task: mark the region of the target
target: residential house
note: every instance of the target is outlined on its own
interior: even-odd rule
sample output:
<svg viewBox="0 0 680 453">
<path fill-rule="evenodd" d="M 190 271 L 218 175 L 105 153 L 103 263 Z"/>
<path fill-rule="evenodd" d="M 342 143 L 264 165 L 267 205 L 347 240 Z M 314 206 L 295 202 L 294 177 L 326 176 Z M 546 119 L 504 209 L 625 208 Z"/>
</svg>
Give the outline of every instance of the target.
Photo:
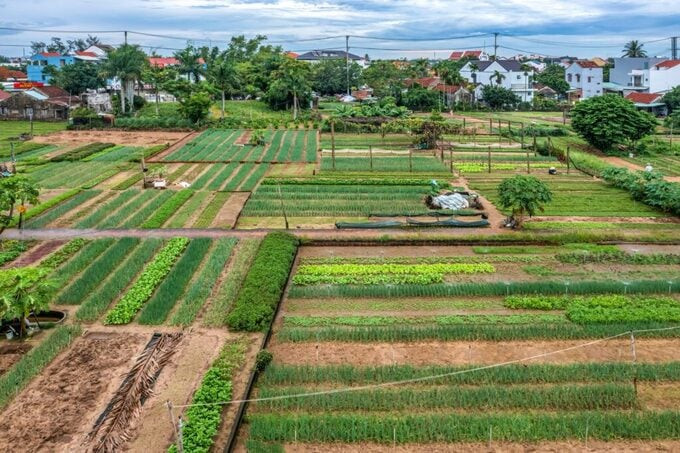
<svg viewBox="0 0 680 453">
<path fill-rule="evenodd" d="M 173 57 L 161 57 L 151 56 L 147 58 L 150 65 L 155 67 L 164 68 L 169 67 L 178 66 L 180 63 L 178 59 Z"/>
<path fill-rule="evenodd" d="M 660 93 L 648 93 L 632 92 L 625 96 L 625 98 L 633 102 L 638 109 L 646 111 L 656 116 L 665 116 L 668 112 L 666 104 L 662 100 L 664 94 Z"/>
<path fill-rule="evenodd" d="M 0 81 L 10 81 L 14 82 L 25 81 L 27 80 L 27 76 L 24 72 L 15 70 L 9 69 L 5 67 L 0 67 Z"/>
<path fill-rule="evenodd" d="M 534 95 L 537 97 L 541 97 L 545 99 L 556 100 L 558 99 L 558 94 L 555 90 L 548 86 L 540 83 L 534 83 L 533 87 L 534 89 Z"/>
<path fill-rule="evenodd" d="M 570 87 L 568 94 L 570 101 L 576 101 L 602 95 L 603 93 L 603 69 L 593 62 L 586 60 L 577 60 L 568 67 L 565 72 L 565 80 L 569 83 Z"/>
<path fill-rule="evenodd" d="M 449 60 L 459 61 L 465 58 L 472 60 L 487 61 L 489 60 L 489 55 L 482 50 L 464 50 L 462 51 L 453 51 L 449 57 Z"/>
<path fill-rule="evenodd" d="M 644 73 L 657 64 L 666 60 L 663 58 L 613 58 L 613 66 L 610 70 L 609 79 L 609 84 L 616 84 L 609 87 L 612 91 L 624 92 L 624 95 L 632 91 L 648 91 L 648 81 L 644 81 Z"/>
<path fill-rule="evenodd" d="M 297 56 L 297 60 L 302 61 L 306 61 L 313 64 L 321 61 L 330 60 L 346 60 L 348 57 L 350 61 L 355 62 L 364 68 L 368 66 L 369 62 L 366 58 L 350 53 L 344 51 L 332 50 L 313 50 Z"/>
<path fill-rule="evenodd" d="M 63 55 L 57 52 L 42 52 L 31 57 L 31 61 L 27 68 L 28 81 L 49 83 L 51 77 L 43 72 L 47 66 L 52 66 L 59 68 L 75 62 L 75 57 L 72 55 Z"/>
<path fill-rule="evenodd" d="M 425 78 L 409 79 L 405 79 L 405 86 L 410 87 L 416 84 L 429 90 L 437 91 L 441 94 L 444 105 L 448 107 L 452 107 L 456 104 L 461 103 L 471 103 L 473 99 L 472 94 L 469 90 L 462 86 L 458 85 L 450 85 L 443 82 L 440 77 L 423 77 Z"/>
<path fill-rule="evenodd" d="M 512 91 L 524 102 L 532 102 L 534 94 L 534 89 L 531 81 L 534 75 L 533 69 L 524 72 L 521 62 L 514 60 L 504 60 L 486 61 L 475 60 L 467 62 L 460 71 L 461 76 L 477 86 L 476 91 L 477 98 L 481 98 L 481 86 L 501 86 Z M 497 74 L 500 74 L 500 80 L 497 79 Z"/>
<path fill-rule="evenodd" d="M 650 68 L 645 70 L 633 70 L 631 76 L 631 81 L 637 81 L 640 76 L 642 84 L 647 86 L 645 92 L 652 93 L 664 93 L 669 91 L 675 87 L 680 85 L 680 60 L 666 60 L 656 64 Z"/>
<path fill-rule="evenodd" d="M 69 96 L 67 92 L 57 87 L 42 87 L 38 88 L 32 88 L 26 91 L 14 93 L 4 99 L 0 99 L 0 118 L 5 119 L 27 119 L 32 118 L 36 120 L 64 120 L 68 118 L 70 109 L 80 106 L 80 101 L 78 97 Z"/>
<path fill-rule="evenodd" d="M 595 57 L 590 60 L 591 61 L 597 65 L 599 67 L 604 68 L 608 63 L 608 61 L 602 58 L 598 57 Z"/>
</svg>

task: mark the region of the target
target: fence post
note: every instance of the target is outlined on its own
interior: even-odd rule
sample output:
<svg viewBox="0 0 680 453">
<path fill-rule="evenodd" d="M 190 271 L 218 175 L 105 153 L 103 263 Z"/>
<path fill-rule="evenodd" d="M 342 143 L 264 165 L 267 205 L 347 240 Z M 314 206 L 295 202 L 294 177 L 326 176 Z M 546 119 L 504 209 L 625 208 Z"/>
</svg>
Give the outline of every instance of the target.
<svg viewBox="0 0 680 453">
<path fill-rule="evenodd" d="M 463 117 L 463 130 L 465 130 L 466 126 L 466 119 L 467 118 Z"/>
<path fill-rule="evenodd" d="M 567 174 L 571 173 L 570 172 L 570 148 L 571 147 L 567 146 L 567 154 L 566 158 L 567 162 Z"/>
<path fill-rule="evenodd" d="M 332 157 L 332 168 L 334 171 L 336 167 L 335 158 L 335 133 L 334 122 L 335 121 L 331 120 L 331 137 Z"/>
<path fill-rule="evenodd" d="M 491 148 L 489 145 L 488 150 L 488 173 L 491 173 Z"/>
<path fill-rule="evenodd" d="M 453 170 L 453 152 L 451 147 L 450 150 L 449 154 L 450 160 L 450 170 L 452 174 L 454 173 Z"/>
<path fill-rule="evenodd" d="M 369 144 L 369 152 L 370 166 L 370 170 L 373 171 L 373 166 L 372 149 L 372 145 Z"/>
<path fill-rule="evenodd" d="M 489 118 L 489 134 L 491 135 L 494 133 L 492 132 L 493 126 L 493 119 L 491 118 Z"/>
<path fill-rule="evenodd" d="M 412 148 L 409 147 L 409 172 L 411 173 L 413 172 L 412 157 Z"/>
<path fill-rule="evenodd" d="M 527 174 L 530 174 L 530 159 L 529 152 L 527 149 L 526 153 L 527 161 Z"/>
</svg>

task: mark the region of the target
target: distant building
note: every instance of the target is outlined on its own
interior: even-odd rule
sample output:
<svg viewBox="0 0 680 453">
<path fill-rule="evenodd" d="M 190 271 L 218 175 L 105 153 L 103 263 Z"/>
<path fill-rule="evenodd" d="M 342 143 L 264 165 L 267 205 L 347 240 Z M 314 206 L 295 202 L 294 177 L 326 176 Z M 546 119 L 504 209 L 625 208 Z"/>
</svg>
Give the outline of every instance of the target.
<svg viewBox="0 0 680 453">
<path fill-rule="evenodd" d="M 7 67 L 0 67 L 0 81 L 27 81 L 27 75 L 23 72 L 6 68 Z"/>
<path fill-rule="evenodd" d="M 106 58 L 106 52 L 97 46 L 92 46 L 84 51 L 76 51 L 71 54 L 63 55 L 57 52 L 43 52 L 32 56 L 27 68 L 28 81 L 49 83 L 51 78 L 49 75 L 44 73 L 44 69 L 48 66 L 53 66 L 58 69 L 64 66 L 72 64 L 78 61 L 86 62 L 97 63 Z"/>
<path fill-rule="evenodd" d="M 56 87 L 42 87 L 38 88 L 32 88 L 26 91 L 14 93 L 4 99 L 0 99 L 0 118 L 5 119 L 27 119 L 32 118 L 38 120 L 64 120 L 68 118 L 70 109 L 80 106 L 80 101 L 78 97 L 72 96 L 60 88 Z"/>
<path fill-rule="evenodd" d="M 534 94 L 533 84 L 531 83 L 534 73 L 533 69 L 525 72 L 522 68 L 522 63 L 515 60 L 505 60 L 485 61 L 476 60 L 467 62 L 460 71 L 461 76 L 477 86 L 476 93 L 480 98 L 482 86 L 501 86 L 512 91 L 524 102 L 532 102 Z M 497 72 L 502 76 L 500 82 L 495 78 Z"/>
<path fill-rule="evenodd" d="M 648 81 L 644 81 L 644 71 L 648 70 L 655 65 L 664 61 L 664 58 L 646 58 L 613 58 L 613 67 L 610 69 L 609 82 L 617 85 L 621 87 L 621 91 L 648 91 Z"/>
<path fill-rule="evenodd" d="M 179 65 L 179 59 L 172 57 L 155 57 L 151 56 L 153 57 L 148 57 L 149 64 L 152 66 L 162 68 L 177 66 Z"/>
<path fill-rule="evenodd" d="M 565 80 L 569 83 L 570 87 L 568 94 L 570 101 L 576 101 L 593 97 L 599 96 L 603 94 L 603 69 L 593 62 L 586 60 L 577 60 L 568 67 L 565 72 Z"/>
<path fill-rule="evenodd" d="M 538 83 L 534 83 L 533 87 L 535 96 L 539 96 L 545 99 L 557 100 L 558 94 L 555 90 L 548 86 L 543 84 Z"/>
<path fill-rule="evenodd" d="M 465 50 L 461 51 L 454 51 L 450 54 L 449 59 L 450 60 L 458 61 L 464 59 L 462 58 L 467 58 L 472 60 L 487 61 L 489 60 L 489 55 L 482 50 Z"/>
<path fill-rule="evenodd" d="M 312 63 L 316 63 L 327 60 L 346 60 L 347 58 L 365 68 L 369 63 L 366 58 L 354 54 L 336 50 L 313 50 L 299 55 L 296 59 L 300 61 L 306 61 Z"/>
<path fill-rule="evenodd" d="M 625 98 L 633 102 L 638 109 L 646 111 L 656 116 L 665 116 L 668 112 L 666 104 L 662 100 L 664 94 L 660 93 L 646 93 L 632 92 L 625 96 Z"/>
<path fill-rule="evenodd" d="M 652 93 L 664 93 L 669 91 L 675 87 L 680 85 L 680 60 L 666 60 L 656 64 L 649 69 L 638 71 L 634 70 L 631 76 L 631 80 L 637 81 L 639 77 L 646 86 L 645 92 Z"/>
</svg>

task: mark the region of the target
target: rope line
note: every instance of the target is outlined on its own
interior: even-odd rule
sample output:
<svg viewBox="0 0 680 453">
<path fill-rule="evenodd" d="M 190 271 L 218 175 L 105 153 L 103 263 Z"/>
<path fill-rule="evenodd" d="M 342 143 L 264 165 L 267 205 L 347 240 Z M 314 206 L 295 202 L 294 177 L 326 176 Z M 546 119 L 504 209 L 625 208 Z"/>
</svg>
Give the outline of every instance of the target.
<svg viewBox="0 0 680 453">
<path fill-rule="evenodd" d="M 503 362 L 457 371 L 409 379 L 359 386 L 340 388 L 314 392 L 283 395 L 261 398 L 257 398 L 206 403 L 196 403 L 180 405 L 173 405 L 173 407 L 179 408 L 183 408 L 195 406 L 209 406 L 259 402 L 326 395 L 381 388 L 438 379 L 446 377 L 486 370 L 525 362 L 544 357 L 591 346 L 614 339 L 639 333 L 666 331 L 680 329 L 680 326 L 627 331 L 618 334 L 561 349 L 535 355 Z"/>
</svg>

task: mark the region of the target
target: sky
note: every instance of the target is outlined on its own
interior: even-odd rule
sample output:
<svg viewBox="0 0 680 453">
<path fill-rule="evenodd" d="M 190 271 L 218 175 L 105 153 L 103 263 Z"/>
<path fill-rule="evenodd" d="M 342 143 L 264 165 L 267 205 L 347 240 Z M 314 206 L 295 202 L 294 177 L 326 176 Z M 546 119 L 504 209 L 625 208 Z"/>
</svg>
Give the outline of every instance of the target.
<svg viewBox="0 0 680 453">
<path fill-rule="evenodd" d="M 10 56 L 29 55 L 31 41 L 48 41 L 52 35 L 68 39 L 88 36 L 78 32 L 93 31 L 103 42 L 116 45 L 123 41 L 123 30 L 162 35 L 167 37 L 155 37 L 132 33 L 128 34 L 129 42 L 153 48 L 161 55 L 171 55 L 174 49 L 184 47 L 190 38 L 195 45 L 225 45 L 231 36 L 243 34 L 249 37 L 264 33 L 271 42 L 298 53 L 315 49 L 345 49 L 345 35 L 350 35 L 350 52 L 375 58 L 413 58 L 422 57 L 445 58 L 452 50 L 484 48 L 493 54 L 494 33 L 498 33 L 499 55 L 508 57 L 519 53 L 552 56 L 570 55 L 582 58 L 619 56 L 624 44 L 633 39 L 641 40 L 650 55 L 670 55 L 670 36 L 680 36 L 680 11 L 677 0 L 630 1 L 590 0 L 360 0 L 111 0 L 0 0 L 0 27 L 26 29 L 34 31 L 0 30 L 0 54 Z"/>
</svg>

